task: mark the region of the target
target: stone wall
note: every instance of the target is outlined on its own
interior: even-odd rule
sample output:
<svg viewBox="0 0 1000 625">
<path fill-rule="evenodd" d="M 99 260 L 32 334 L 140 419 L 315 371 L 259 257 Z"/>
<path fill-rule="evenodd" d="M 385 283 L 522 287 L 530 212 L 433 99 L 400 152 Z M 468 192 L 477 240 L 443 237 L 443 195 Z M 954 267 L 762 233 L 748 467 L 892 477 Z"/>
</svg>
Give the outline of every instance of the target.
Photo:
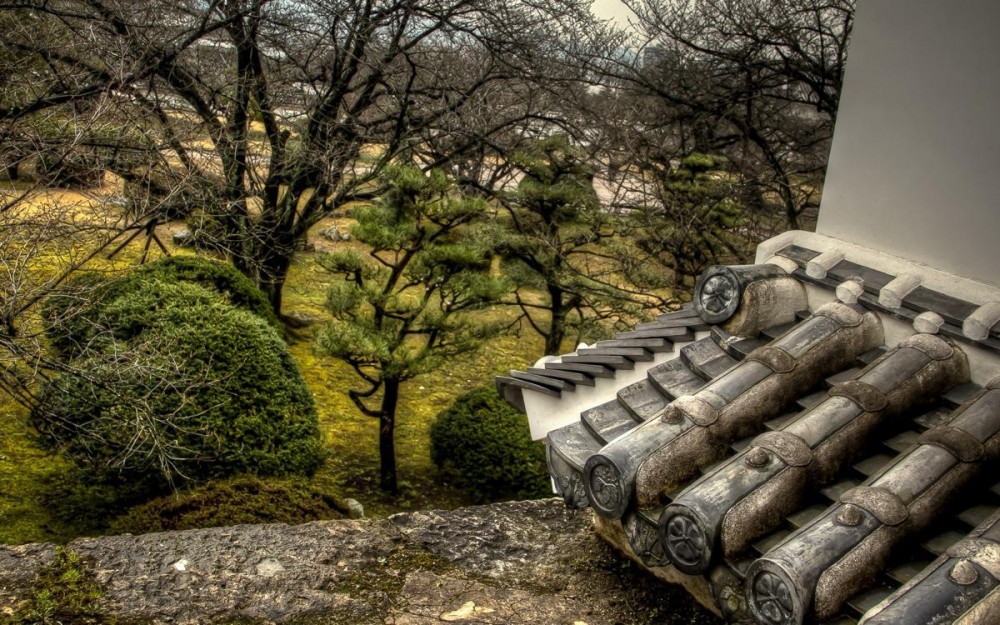
<svg viewBox="0 0 1000 625">
<path fill-rule="evenodd" d="M 99 610 L 122 623 L 314 623 L 362 625 L 420 625 L 443 622 L 489 624 L 588 625 L 717 622 L 714 616 L 697 606 L 682 589 L 648 577 L 594 535 L 590 511 L 570 511 L 556 500 L 489 505 L 444 512 L 401 513 L 384 520 L 328 521 L 295 526 L 277 525 L 242 526 L 134 536 L 129 535 L 75 540 L 66 549 L 85 557 L 88 569 L 104 590 Z M 9 613 L 36 590 L 36 571 L 54 558 L 54 545 L 0 546 L 0 606 Z"/>
</svg>

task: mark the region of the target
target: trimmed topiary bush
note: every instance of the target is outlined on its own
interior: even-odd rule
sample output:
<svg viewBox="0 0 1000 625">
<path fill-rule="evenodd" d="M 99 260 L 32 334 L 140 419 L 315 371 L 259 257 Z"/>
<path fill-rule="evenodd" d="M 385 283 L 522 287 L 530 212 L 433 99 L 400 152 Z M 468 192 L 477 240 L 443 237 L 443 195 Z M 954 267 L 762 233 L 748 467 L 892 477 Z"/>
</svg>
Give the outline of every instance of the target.
<svg viewBox="0 0 1000 625">
<path fill-rule="evenodd" d="M 174 255 L 137 268 L 129 274 L 133 279 L 140 280 L 152 278 L 169 282 L 183 282 L 196 284 L 222 294 L 229 303 L 237 307 L 250 311 L 276 327 L 280 327 L 280 322 L 262 291 L 245 275 L 231 264 L 196 255 Z"/>
<path fill-rule="evenodd" d="M 73 317 L 73 328 L 61 336 L 73 336 L 70 368 L 78 372 L 51 379 L 31 419 L 44 441 L 107 482 L 142 482 L 152 491 L 242 473 L 261 475 L 310 475 L 322 464 L 323 454 L 313 399 L 277 330 L 257 315 L 230 305 L 220 294 L 193 283 L 164 281 L 141 269 L 107 285 L 100 298 Z"/>
<path fill-rule="evenodd" d="M 320 491 L 301 479 L 264 479 L 248 476 L 243 476 L 224 481 L 216 481 L 184 491 L 158 498 L 136 507 L 111 523 L 111 532 L 136 534 L 246 524 L 277 523 L 298 524 L 318 520 L 344 518 L 347 511 L 338 499 Z"/>
<path fill-rule="evenodd" d="M 531 440 L 526 419 L 502 399 L 494 387 L 488 386 L 471 391 L 457 397 L 450 407 L 439 413 L 430 430 L 431 458 L 447 478 L 460 487 L 468 490 L 476 502 L 481 503 L 500 500 L 537 498 L 551 495 L 551 486 L 547 471 L 543 445 Z"/>
<path fill-rule="evenodd" d="M 220 295 L 228 303 L 257 315 L 275 328 L 282 327 L 262 292 L 244 275 L 229 264 L 198 256 L 172 256 L 136 268 L 123 276 L 111 277 L 101 272 L 83 272 L 72 277 L 59 292 L 46 300 L 42 313 L 48 338 L 64 358 L 73 358 L 93 347 L 92 343 L 111 332 L 118 341 L 130 338 L 145 328 L 150 317 L 157 315 L 166 307 L 183 307 L 218 300 Z M 153 282 L 175 285 L 175 289 L 159 286 L 151 292 L 148 286 Z M 122 310 L 110 310 L 129 305 L 133 312 L 122 317 Z M 149 306 L 148 314 L 142 315 L 142 306 Z"/>
</svg>

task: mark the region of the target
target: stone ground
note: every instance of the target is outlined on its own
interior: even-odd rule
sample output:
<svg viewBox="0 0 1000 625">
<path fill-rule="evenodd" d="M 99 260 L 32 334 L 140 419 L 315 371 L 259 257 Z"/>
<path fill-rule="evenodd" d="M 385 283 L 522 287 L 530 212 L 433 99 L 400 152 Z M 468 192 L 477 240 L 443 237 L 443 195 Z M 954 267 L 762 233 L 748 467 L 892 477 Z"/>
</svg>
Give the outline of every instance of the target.
<svg viewBox="0 0 1000 625">
<path fill-rule="evenodd" d="M 679 587 L 664 584 L 646 575 L 595 536 L 590 512 L 567 510 L 558 499 L 401 514 L 382 520 L 328 521 L 295 526 L 277 525 L 242 526 L 134 536 L 129 535 L 75 540 L 66 548 L 85 557 L 89 570 L 105 590 L 100 602 L 101 611 L 123 623 L 274 623 L 376 625 L 427 625 L 447 622 L 463 624 L 600 625 L 704 624 L 721 622 L 699 606 Z M 32 592 L 36 570 L 54 557 L 54 545 L 0 546 L 0 606 L 14 606 Z"/>
</svg>

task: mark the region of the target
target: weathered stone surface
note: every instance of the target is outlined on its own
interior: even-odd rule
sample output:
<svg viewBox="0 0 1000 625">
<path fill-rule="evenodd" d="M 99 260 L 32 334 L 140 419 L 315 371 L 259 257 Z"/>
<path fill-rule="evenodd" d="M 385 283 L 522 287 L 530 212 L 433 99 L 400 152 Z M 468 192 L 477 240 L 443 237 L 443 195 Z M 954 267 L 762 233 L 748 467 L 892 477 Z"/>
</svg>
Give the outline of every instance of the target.
<svg viewBox="0 0 1000 625">
<path fill-rule="evenodd" d="M 304 311 L 294 310 L 283 315 L 283 319 L 289 327 L 300 329 L 312 326 L 319 320 L 317 316 Z"/>
<path fill-rule="evenodd" d="M 188 229 L 183 229 L 173 233 L 171 238 L 174 244 L 183 247 L 190 247 L 194 245 L 195 239 L 193 233 Z"/>
<path fill-rule="evenodd" d="M 559 499 L 511 503 L 441 512 L 406 513 L 382 520 L 323 521 L 293 527 L 276 524 L 83 539 L 70 543 L 67 548 L 88 558 L 92 572 L 105 589 L 101 607 L 121 621 L 155 623 L 230 623 L 237 620 L 266 623 L 297 622 L 362 625 L 419 625 L 442 622 L 571 625 L 716 622 L 713 616 L 694 604 L 681 588 L 646 582 L 636 567 L 623 561 L 593 533 L 591 512 L 567 509 Z M 0 605 L 15 605 L 31 592 L 33 573 L 52 558 L 55 548 L 47 544 L 0 548 Z"/>
<path fill-rule="evenodd" d="M 339 230 L 338 226 L 334 225 L 325 229 L 321 232 L 321 236 L 332 242 L 349 241 L 353 238 L 350 233 L 342 232 Z"/>
</svg>

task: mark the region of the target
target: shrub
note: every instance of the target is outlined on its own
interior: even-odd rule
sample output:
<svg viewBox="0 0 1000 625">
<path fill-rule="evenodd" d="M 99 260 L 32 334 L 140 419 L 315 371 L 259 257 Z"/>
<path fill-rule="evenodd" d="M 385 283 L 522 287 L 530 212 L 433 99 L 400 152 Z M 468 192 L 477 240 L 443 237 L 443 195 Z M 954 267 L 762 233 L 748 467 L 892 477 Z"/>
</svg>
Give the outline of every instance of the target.
<svg viewBox="0 0 1000 625">
<path fill-rule="evenodd" d="M 76 274 L 69 278 L 59 290 L 45 300 L 41 311 L 46 335 L 52 345 L 63 358 L 69 358 L 79 352 L 87 338 L 92 335 L 94 323 L 91 318 L 108 292 L 109 279 L 106 274 L 94 271 L 89 271 Z"/>
<path fill-rule="evenodd" d="M 280 327 L 280 323 L 265 295 L 253 282 L 231 264 L 210 259 L 203 256 L 187 255 L 174 255 L 140 267 L 130 274 L 134 279 L 140 280 L 150 278 L 171 282 L 183 282 L 196 284 L 222 294 L 230 304 L 254 313 L 275 327 Z"/>
<path fill-rule="evenodd" d="M 182 307 L 219 300 L 212 294 L 221 295 L 226 302 L 255 314 L 276 328 L 282 327 L 263 293 L 244 275 L 232 265 L 198 256 L 172 256 L 134 269 L 127 274 L 112 278 L 101 272 L 83 272 L 72 277 L 59 292 L 46 300 L 43 310 L 46 332 L 53 346 L 66 358 L 76 357 L 84 350 L 92 348 L 92 343 L 110 332 L 119 340 L 129 339 L 147 326 L 149 319 L 156 316 L 166 307 Z M 130 303 L 133 312 L 121 320 L 121 311 L 110 310 Z M 153 281 L 177 287 L 159 286 L 151 292 L 149 286 Z M 148 306 L 149 310 L 144 314 L 141 306 Z"/>
<path fill-rule="evenodd" d="M 47 443 L 109 482 L 140 481 L 155 489 L 242 473 L 262 475 L 311 474 L 321 465 L 323 456 L 314 404 L 299 371 L 277 331 L 258 316 L 228 304 L 222 296 L 195 284 L 163 282 L 140 270 L 140 278 L 130 275 L 111 283 L 93 310 L 85 310 L 76 318 L 87 320 L 82 339 L 75 344 L 71 365 L 78 373 L 55 378 L 45 387 L 40 407 L 33 412 L 33 423 Z"/>
<path fill-rule="evenodd" d="M 276 523 L 298 524 L 316 520 L 344 518 L 346 510 L 336 498 L 322 492 L 300 479 L 266 479 L 245 476 L 223 481 L 211 482 L 186 491 L 158 498 L 136 507 L 114 521 L 111 526 L 112 533 L 142 533 L 226 526 L 241 524 Z"/>
<path fill-rule="evenodd" d="M 467 489 L 477 502 L 544 497 L 552 494 L 542 445 L 531 440 L 527 423 L 524 417 L 505 402 L 493 387 L 489 386 L 471 391 L 457 397 L 451 406 L 439 413 L 430 430 L 432 461 L 458 486 Z"/>
<path fill-rule="evenodd" d="M 64 188 L 83 188 L 99 186 L 102 180 L 105 165 L 100 157 L 95 151 L 77 148 L 63 153 L 43 152 L 39 155 L 34 168 L 37 179 L 47 185 Z"/>
</svg>

